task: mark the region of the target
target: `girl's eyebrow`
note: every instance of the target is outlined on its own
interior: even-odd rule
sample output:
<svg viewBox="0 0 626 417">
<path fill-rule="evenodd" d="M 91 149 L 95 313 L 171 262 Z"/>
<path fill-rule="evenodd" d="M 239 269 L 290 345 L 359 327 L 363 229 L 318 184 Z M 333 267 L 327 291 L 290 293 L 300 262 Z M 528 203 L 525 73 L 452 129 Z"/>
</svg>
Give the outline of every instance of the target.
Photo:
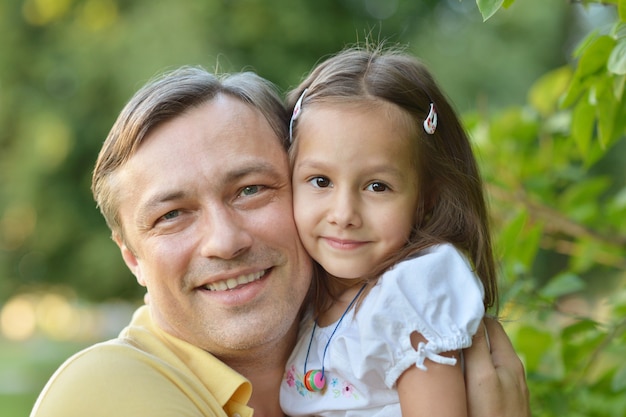
<svg viewBox="0 0 626 417">
<path fill-rule="evenodd" d="M 362 171 L 366 174 L 387 174 L 400 177 L 408 174 L 398 168 L 393 164 L 384 164 L 379 164 L 373 165 Z M 295 165 L 294 168 L 323 169 L 327 169 L 328 165 L 323 161 L 315 159 L 309 158 L 304 158 Z"/>
</svg>

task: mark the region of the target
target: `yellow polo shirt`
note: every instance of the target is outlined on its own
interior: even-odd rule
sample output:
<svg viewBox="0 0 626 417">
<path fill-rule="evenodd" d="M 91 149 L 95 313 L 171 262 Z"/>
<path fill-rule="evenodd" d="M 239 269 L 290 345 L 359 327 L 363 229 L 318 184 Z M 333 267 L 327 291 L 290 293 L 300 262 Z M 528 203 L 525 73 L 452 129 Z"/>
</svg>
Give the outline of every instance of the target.
<svg viewBox="0 0 626 417">
<path fill-rule="evenodd" d="M 92 346 L 72 356 L 53 375 L 40 395 L 30 417 L 118 417 L 189 416 L 252 417 L 252 409 L 246 405 L 250 398 L 252 387 L 246 379 L 209 353 L 161 331 L 152 321 L 147 307 L 143 306 L 136 311 L 130 325 L 121 332 L 118 338 Z"/>
</svg>

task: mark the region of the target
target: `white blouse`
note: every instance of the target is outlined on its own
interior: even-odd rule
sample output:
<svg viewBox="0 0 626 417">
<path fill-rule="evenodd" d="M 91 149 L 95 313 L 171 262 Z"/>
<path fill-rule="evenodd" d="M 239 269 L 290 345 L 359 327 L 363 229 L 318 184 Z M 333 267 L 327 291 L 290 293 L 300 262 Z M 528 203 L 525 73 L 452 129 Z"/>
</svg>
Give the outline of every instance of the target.
<svg viewBox="0 0 626 417">
<path fill-rule="evenodd" d="M 335 332 L 336 322 L 324 328 L 317 327 L 312 340 L 313 320 L 309 314 L 302 323 L 298 342 L 287 363 L 285 374 L 281 385 L 280 400 L 284 412 L 292 417 L 317 415 L 330 416 L 401 416 L 399 400 L 395 384 L 402 373 L 413 365 L 427 372 L 426 358 L 439 363 L 455 365 L 456 360 L 439 353 L 468 348 L 484 314 L 483 300 L 484 289 L 465 256 L 449 243 L 426 249 L 413 258 L 401 262 L 382 275 L 363 301 L 355 315 L 354 308 L 348 311 Z M 321 392 L 309 392 L 303 384 L 305 358 L 308 351 L 307 370 L 323 368 L 326 386 Z M 415 331 L 421 333 L 428 343 L 420 343 L 417 350 L 411 346 L 410 336 Z M 333 330 L 332 340 L 326 347 Z"/>
</svg>

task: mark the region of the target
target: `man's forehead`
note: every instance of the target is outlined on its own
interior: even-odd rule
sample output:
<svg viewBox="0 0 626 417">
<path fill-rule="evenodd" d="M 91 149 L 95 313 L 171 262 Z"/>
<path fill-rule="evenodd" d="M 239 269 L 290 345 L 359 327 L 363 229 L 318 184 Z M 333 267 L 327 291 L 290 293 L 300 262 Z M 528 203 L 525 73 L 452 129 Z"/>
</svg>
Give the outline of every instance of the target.
<svg viewBox="0 0 626 417">
<path fill-rule="evenodd" d="M 141 145 L 126 163 L 122 170 L 134 171 L 134 175 L 140 177 L 155 175 L 164 171 L 170 171 L 172 176 L 185 175 L 195 169 L 195 174 L 203 174 L 222 177 L 237 178 L 256 172 L 276 173 L 288 175 L 288 169 L 286 165 L 286 154 L 280 139 L 259 110 L 235 98 L 223 95 L 188 110 L 182 114 L 157 126 L 147 134 Z"/>
<path fill-rule="evenodd" d="M 207 138 L 212 139 L 214 145 L 233 145 L 236 138 L 252 138 L 256 141 L 265 144 L 262 146 L 275 145 L 282 147 L 282 141 L 271 127 L 261 110 L 235 97 L 225 94 L 219 94 L 211 99 L 187 109 L 183 112 L 154 126 L 145 136 L 137 149 L 141 149 L 155 137 L 165 134 L 174 140 L 181 140 L 184 147 L 184 138 L 199 134 L 205 134 Z"/>
</svg>

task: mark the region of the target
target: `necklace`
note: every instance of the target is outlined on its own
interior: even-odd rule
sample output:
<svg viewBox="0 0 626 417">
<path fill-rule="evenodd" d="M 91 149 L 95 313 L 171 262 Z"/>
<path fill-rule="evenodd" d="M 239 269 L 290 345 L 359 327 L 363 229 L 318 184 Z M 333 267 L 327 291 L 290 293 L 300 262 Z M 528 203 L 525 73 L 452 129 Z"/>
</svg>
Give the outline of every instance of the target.
<svg viewBox="0 0 626 417">
<path fill-rule="evenodd" d="M 322 370 L 315 369 L 307 371 L 307 364 L 310 351 L 317 324 L 317 320 L 315 320 L 308 347 L 304 365 L 304 375 L 303 382 L 307 390 L 313 392 L 322 390 L 325 386 L 326 381 L 324 377 L 324 364 L 326 352 L 333 337 L 345 316 L 365 288 L 367 284 L 366 282 L 357 293 L 341 316 L 336 325 L 327 342 L 323 352 L 322 363 Z"/>
</svg>

